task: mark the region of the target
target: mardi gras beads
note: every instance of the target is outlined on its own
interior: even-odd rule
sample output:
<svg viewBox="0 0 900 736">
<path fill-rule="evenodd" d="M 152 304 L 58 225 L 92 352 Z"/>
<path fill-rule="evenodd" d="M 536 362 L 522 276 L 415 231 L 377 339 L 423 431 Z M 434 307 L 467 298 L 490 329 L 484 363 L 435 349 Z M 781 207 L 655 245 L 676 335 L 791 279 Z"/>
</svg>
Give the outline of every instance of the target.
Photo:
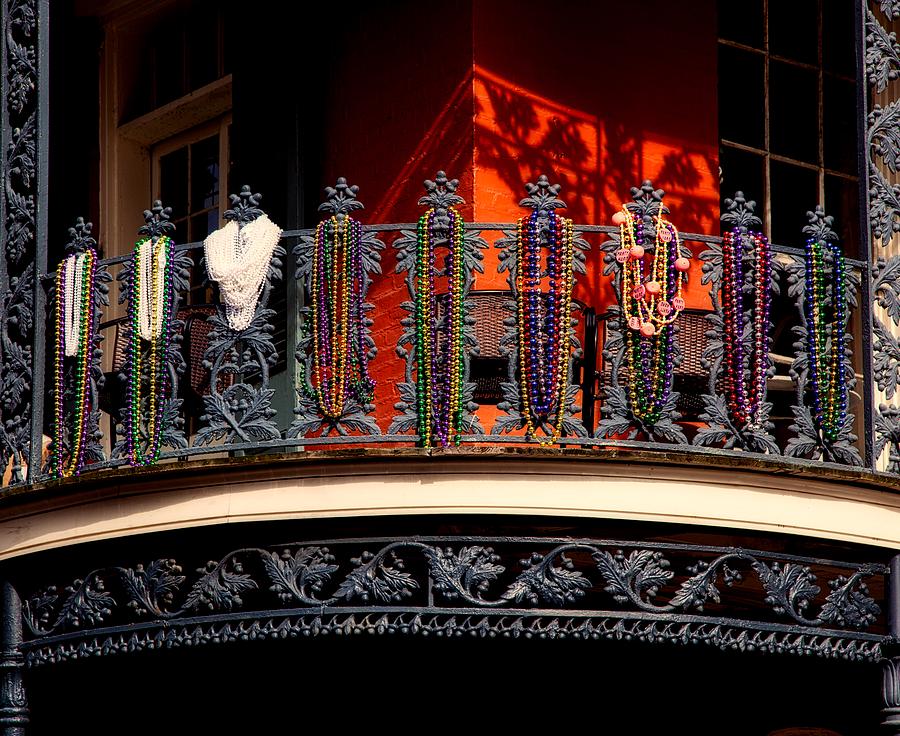
<svg viewBox="0 0 900 736">
<path fill-rule="evenodd" d="M 806 290 L 804 304 L 807 327 L 807 347 L 809 359 L 809 380 L 813 396 L 814 421 L 826 439 L 833 442 L 837 440 L 847 415 L 848 393 L 845 371 L 845 363 L 847 300 L 845 261 L 840 248 L 837 244 L 814 238 L 806 240 L 805 286 Z M 829 303 L 826 276 L 831 276 L 831 298 Z M 829 273 L 826 261 L 829 253 L 833 265 Z"/>
<path fill-rule="evenodd" d="M 51 474 L 58 478 L 65 478 L 80 474 L 84 464 L 85 443 L 91 411 L 90 378 L 94 336 L 94 307 L 93 290 L 97 255 L 93 246 L 88 246 L 84 251 L 70 254 L 59 263 L 56 278 L 55 329 L 56 347 L 54 358 L 54 396 L 53 451 L 50 464 Z M 69 456 L 66 462 L 63 461 L 65 386 L 65 358 L 74 358 L 75 398 Z"/>
<path fill-rule="evenodd" d="M 172 322 L 174 249 L 174 242 L 166 235 L 157 238 L 143 238 L 135 244 L 129 292 L 129 305 L 130 339 L 128 349 L 128 404 L 125 420 L 126 440 L 129 462 L 133 467 L 154 464 L 160 456 L 163 416 L 170 389 L 166 358 L 173 338 Z M 142 341 L 149 343 L 147 396 L 143 391 L 143 356 Z M 145 402 L 147 415 L 146 434 L 148 440 L 145 452 L 140 432 Z"/>
<path fill-rule="evenodd" d="M 628 396 L 634 415 L 642 421 L 652 425 L 658 421 L 671 392 L 674 367 L 674 322 L 685 307 L 683 294 L 685 274 L 690 266 L 689 260 L 681 255 L 681 243 L 677 229 L 661 213 L 654 217 L 655 231 L 652 260 L 645 277 L 645 246 L 642 216 L 624 207 L 613 216 L 613 222 L 620 227 L 620 247 L 614 255 L 621 266 L 620 299 L 625 326 Z"/>
<path fill-rule="evenodd" d="M 552 210 L 546 215 L 547 281 L 548 290 L 545 294 L 541 288 L 542 276 L 541 259 L 540 212 L 536 207 L 527 218 L 520 218 L 517 224 L 517 251 L 520 257 L 516 279 L 520 389 L 527 436 L 538 440 L 541 447 L 555 444 L 561 436 L 565 417 L 570 349 L 569 319 L 573 284 L 574 229 L 570 219 L 560 217 Z M 542 438 L 537 437 L 537 426 L 547 421 L 554 407 L 556 411 L 549 436 Z"/>
<path fill-rule="evenodd" d="M 723 335 L 724 352 L 723 361 L 723 386 L 731 416 L 738 425 L 756 426 L 758 413 L 766 393 L 766 382 L 769 365 L 768 350 L 768 335 L 770 327 L 770 284 L 772 261 L 768 240 L 761 234 L 750 232 L 745 234 L 738 226 L 724 235 L 722 248 L 723 264 L 722 307 L 724 320 Z M 752 352 L 749 358 L 749 386 L 746 381 L 743 337 L 745 318 L 743 291 L 745 281 L 743 266 L 745 243 L 753 250 L 753 271 Z"/>
<path fill-rule="evenodd" d="M 337 420 L 343 414 L 346 396 L 351 396 L 360 403 L 369 403 L 374 395 L 375 383 L 369 373 L 363 307 L 364 274 L 361 253 L 362 226 L 357 220 L 343 216 L 333 216 L 317 226 L 313 255 L 311 287 L 313 340 L 313 388 L 318 405 L 324 416 Z"/>
<path fill-rule="evenodd" d="M 419 218 L 417 229 L 417 243 L 415 267 L 415 302 L 417 430 L 423 447 L 459 445 L 462 425 L 462 389 L 464 370 L 463 338 L 465 274 L 464 255 L 464 223 L 456 208 L 446 209 L 446 217 L 441 217 L 436 208 L 431 208 Z M 435 283 L 435 246 L 443 229 L 447 231 L 447 260 L 448 300 L 444 323 L 444 335 L 442 340 L 438 330 L 439 315 Z"/>
</svg>

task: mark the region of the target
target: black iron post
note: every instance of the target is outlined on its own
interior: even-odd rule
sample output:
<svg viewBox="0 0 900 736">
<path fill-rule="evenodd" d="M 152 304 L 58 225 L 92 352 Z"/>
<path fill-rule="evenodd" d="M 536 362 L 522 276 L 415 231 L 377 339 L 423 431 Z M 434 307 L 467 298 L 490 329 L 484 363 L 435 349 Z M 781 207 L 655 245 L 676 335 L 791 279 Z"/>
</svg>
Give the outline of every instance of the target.
<svg viewBox="0 0 900 736">
<path fill-rule="evenodd" d="M 882 693 L 884 706 L 882 711 L 883 715 L 882 725 L 889 729 L 889 733 L 900 736 L 900 650 L 897 646 L 900 641 L 900 554 L 893 556 L 890 566 L 889 589 L 889 615 L 890 633 L 896 645 L 882 662 L 883 668 L 883 676 Z"/>
<path fill-rule="evenodd" d="M 28 722 L 28 706 L 23 680 L 24 661 L 19 646 L 22 641 L 22 619 L 21 602 L 17 592 L 9 582 L 3 581 L 0 585 L 0 609 L 2 617 L 0 621 L 0 736 L 23 736 Z"/>
</svg>

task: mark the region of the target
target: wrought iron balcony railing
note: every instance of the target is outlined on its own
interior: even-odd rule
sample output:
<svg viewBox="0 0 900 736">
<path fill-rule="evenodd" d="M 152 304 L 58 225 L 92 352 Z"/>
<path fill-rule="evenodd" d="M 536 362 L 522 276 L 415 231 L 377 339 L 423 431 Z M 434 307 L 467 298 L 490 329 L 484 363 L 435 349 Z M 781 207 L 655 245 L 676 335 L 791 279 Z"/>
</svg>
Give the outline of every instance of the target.
<svg viewBox="0 0 900 736">
<path fill-rule="evenodd" d="M 805 466 L 823 463 L 876 468 L 881 449 L 890 444 L 892 471 L 898 444 L 886 435 L 876 441 L 873 423 L 874 376 L 868 365 L 872 347 L 868 330 L 858 331 L 843 361 L 851 398 L 847 417 L 832 437 L 822 430 L 812 405 L 807 348 L 805 253 L 773 244 L 772 293 L 785 293 L 793 306 L 794 356 L 771 356 L 767 371 L 769 391 L 755 423 L 736 423 L 722 395 L 725 320 L 720 295 L 723 277 L 722 238 L 715 235 L 682 233 L 683 244 L 703 263 L 702 277 L 689 284 L 690 292 L 710 295 L 710 311 L 686 310 L 676 322 L 674 389 L 653 421 L 635 412 L 626 389 L 625 326 L 618 305 L 572 304 L 571 343 L 561 437 L 552 445 L 590 450 L 613 447 L 677 450 L 708 455 L 725 453 Z M 399 320 L 366 302 L 360 326 L 374 372 L 403 371 L 397 388 L 380 385 L 369 402 L 348 394 L 337 416 L 323 414 L 312 388 L 314 367 L 309 296 L 314 230 L 285 231 L 273 257 L 253 320 L 244 330 L 230 328 L 223 304 L 179 304 L 172 346 L 164 358 L 172 390 L 161 414 L 161 462 L 219 453 L 287 452 L 352 446 L 423 446 L 417 433 L 416 326 L 413 300 L 400 305 L 406 316 Z M 529 445 L 550 438 L 555 411 L 535 416 L 536 437 L 526 437 L 515 295 L 518 258 L 515 223 L 465 223 L 462 240 L 464 271 L 464 372 L 460 445 Z M 116 282 L 119 302 L 126 303 L 132 256 L 98 260 L 94 286 L 94 338 L 83 473 L 106 471 L 129 464 L 123 421 L 128 400 L 124 390 L 130 359 L 121 348 L 128 324 L 104 318 Z M 365 292 L 382 280 L 381 257 L 388 245 L 396 251 L 396 272 L 404 275 L 410 301 L 416 297 L 416 223 L 363 224 L 361 242 Z M 620 234 L 618 226 L 575 224 L 573 268 L 577 276 L 586 274 L 586 254 L 595 249 L 602 253 L 603 277 L 612 279 L 618 294 Z M 868 324 L 869 293 L 889 288 L 890 269 L 847 258 L 847 324 Z M 298 296 L 283 307 L 299 326 L 297 346 L 289 338 L 282 357 L 275 346 L 273 292 L 284 277 L 296 279 Z M 175 246 L 176 273 L 172 287 L 183 297 L 205 274 L 200 257 L 202 242 Z M 632 190 L 631 211 L 648 227 L 666 210 L 663 192 L 646 182 Z M 440 172 L 419 202 L 442 216 L 461 202 L 456 183 Z M 556 188 L 542 176 L 521 205 L 545 218 L 563 205 Z M 498 249 L 498 270 L 506 275 L 507 291 L 478 292 L 474 286 L 488 247 Z M 738 192 L 721 215 L 725 228 L 751 229 L 759 224 L 752 202 Z M 320 209 L 343 218 L 362 206 L 356 190 L 340 179 Z M 35 326 L 45 338 L 36 342 L 53 351 L 54 279 L 50 272 L 44 276 L 48 307 Z M 171 231 L 170 212 L 158 202 L 145 215 L 144 237 L 157 238 Z M 806 236 L 822 241 L 836 241 L 832 220 L 819 207 L 809 214 Z M 259 197 L 245 186 L 226 216 L 244 222 L 259 214 Z M 94 246 L 90 225 L 80 219 L 70 231 L 67 254 Z M 71 427 L 75 419 L 74 367 L 68 366 L 63 403 L 64 426 Z M 290 397 L 277 395 L 271 372 L 283 356 L 289 376 L 295 376 Z M 45 401 L 35 401 L 35 420 L 50 428 L 55 399 L 51 390 Z M 30 482 L 51 480 L 50 466 L 31 469 Z M 12 482 L 24 482 L 24 456 L 14 466 Z M 62 456 L 69 457 L 72 432 L 62 432 Z M 744 355 L 752 354 L 752 333 L 744 327 Z M 473 375 L 482 369 L 485 359 L 495 370 L 494 376 Z M 447 271 L 439 255 L 434 277 L 443 279 Z M 389 332 L 394 351 L 382 349 Z M 435 243 L 445 254 L 446 234 Z M 377 330 L 382 350 L 377 353 L 373 330 Z M 49 363 L 47 354 L 35 356 L 38 364 Z M 771 413 L 776 398 L 781 416 Z M 146 411 L 140 426 L 147 432 Z"/>
</svg>

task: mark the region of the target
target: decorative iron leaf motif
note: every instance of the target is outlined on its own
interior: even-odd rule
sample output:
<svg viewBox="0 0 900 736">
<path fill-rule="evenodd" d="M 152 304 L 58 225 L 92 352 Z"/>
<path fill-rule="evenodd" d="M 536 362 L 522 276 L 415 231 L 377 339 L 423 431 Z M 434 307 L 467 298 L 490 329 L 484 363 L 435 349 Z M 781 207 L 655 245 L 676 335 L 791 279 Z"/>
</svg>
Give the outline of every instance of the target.
<svg viewBox="0 0 900 736">
<path fill-rule="evenodd" d="M 416 336 L 415 313 L 417 232 L 403 229 L 393 244 L 396 254 L 395 274 L 405 273 L 405 284 L 411 300 L 401 303 L 401 309 L 409 315 L 401 319 L 402 331 L 395 349 L 396 353 L 404 362 L 404 381 L 397 384 L 401 399 L 394 407 L 403 413 L 394 417 L 388 430 L 389 435 L 415 431 L 417 427 L 416 356 L 415 352 Z M 477 231 L 465 230 L 463 237 L 463 261 L 465 269 L 465 281 L 463 291 L 463 357 L 462 434 L 479 436 L 484 433 L 477 414 L 478 405 L 474 400 L 475 384 L 469 380 L 471 356 L 479 353 L 472 312 L 474 305 L 469 296 L 477 273 L 483 273 L 483 251 L 488 245 Z M 456 193 L 460 182 L 455 179 L 448 179 L 444 171 L 439 171 L 434 179 L 423 182 L 426 194 L 417 201 L 420 206 L 434 208 L 439 219 L 446 218 L 447 208 L 461 205 L 466 201 Z M 442 266 L 438 255 L 434 268 L 435 276 L 444 276 L 447 272 L 446 257 Z M 444 334 L 446 316 L 442 313 L 437 320 L 437 331 Z M 447 243 L 447 235 L 438 238 L 435 245 L 440 248 Z"/>
<path fill-rule="evenodd" d="M 440 591 L 448 599 L 461 598 L 470 602 L 483 602 L 482 596 L 505 569 L 502 565 L 498 565 L 499 558 L 492 548 L 479 546 L 463 547 L 456 553 L 449 547 L 445 548 L 425 546 L 423 551 L 427 560 L 434 589 Z"/>
<path fill-rule="evenodd" d="M 777 614 L 792 614 L 795 618 L 802 617 L 810 602 L 820 593 L 820 587 L 815 584 L 816 578 L 809 567 L 789 562 L 782 565 L 776 561 L 770 566 L 758 559 L 750 563 L 767 593 L 766 600 Z"/>
<path fill-rule="evenodd" d="M 244 603 L 241 594 L 258 588 L 258 584 L 244 570 L 243 565 L 231 555 L 220 562 L 209 561 L 205 567 L 197 570 L 202 576 L 192 585 L 182 608 L 192 610 L 207 609 L 211 611 L 230 610 L 241 607 Z"/>
<path fill-rule="evenodd" d="M 121 578 L 128 595 L 128 607 L 132 609 L 137 616 L 144 616 L 149 614 L 160 617 L 164 616 L 172 605 L 176 594 L 186 579 L 181 573 L 182 569 L 174 559 L 157 559 L 145 567 L 140 565 L 122 570 Z"/>
<path fill-rule="evenodd" d="M 868 573 L 869 567 L 864 567 L 849 577 L 841 576 L 828 582 L 831 591 L 827 597 L 827 601 L 819 617 L 820 621 L 831 624 L 863 630 L 867 628 L 875 622 L 881 610 L 872 598 L 866 585 L 859 577 Z"/>
<path fill-rule="evenodd" d="M 869 167 L 869 207 L 871 228 L 874 238 L 880 240 L 883 248 L 888 244 L 892 235 L 900 231 L 900 184 L 891 184 L 876 165 L 870 162 Z"/>
<path fill-rule="evenodd" d="M 695 609 L 701 612 L 709 601 L 716 603 L 721 603 L 721 593 L 716 584 L 721 571 L 724 583 L 729 587 L 743 579 L 740 572 L 728 566 L 729 560 L 744 559 L 744 555 L 728 554 L 715 559 L 712 563 L 702 560 L 687 569 L 693 575 L 681 584 L 678 591 L 669 604 L 674 608 Z"/>
<path fill-rule="evenodd" d="M 661 552 L 649 550 L 634 550 L 626 557 L 622 550 L 618 550 L 614 555 L 606 550 L 594 552 L 593 558 L 606 583 L 604 590 L 612 596 L 620 604 L 631 603 L 644 610 L 654 610 L 658 607 L 651 604 L 650 600 L 658 595 L 659 591 L 674 577 L 674 572 L 668 569 L 670 565 Z"/>
<path fill-rule="evenodd" d="M 895 32 L 888 32 L 881 24 L 872 12 L 866 9 L 866 37 L 865 64 L 867 81 L 874 87 L 876 93 L 880 94 L 884 92 L 889 83 L 900 76 L 900 49 Z"/>
<path fill-rule="evenodd" d="M 312 384 L 314 364 L 312 328 L 309 307 L 300 309 L 300 339 L 296 353 L 300 368 L 299 386 L 297 392 L 298 401 L 294 411 L 296 418 L 288 429 L 287 436 L 300 438 L 316 434 L 323 436 L 360 434 L 376 436 L 382 433 L 371 414 L 375 409 L 375 403 L 363 404 L 348 392 L 341 415 L 337 419 L 321 414 Z M 364 209 L 363 203 L 357 199 L 358 187 L 348 185 L 345 178 L 339 177 L 334 187 L 325 187 L 326 200 L 318 206 L 319 211 L 342 218 L 359 209 Z M 362 296 L 364 300 L 372 283 L 372 275 L 381 275 L 381 252 L 386 247 L 375 231 L 366 230 L 364 225 L 360 245 L 363 275 Z M 302 285 L 308 300 L 312 292 L 312 270 L 315 235 L 303 235 L 294 249 L 297 265 L 295 277 Z M 373 361 L 378 353 L 371 332 L 374 321 L 368 314 L 374 310 L 372 303 L 364 302 L 362 306 L 363 316 L 362 332 L 368 360 Z"/>
<path fill-rule="evenodd" d="M 358 597 L 364 602 L 371 600 L 385 603 L 398 602 L 405 598 L 412 597 L 412 592 L 420 586 L 411 575 L 404 571 L 405 564 L 396 554 L 394 550 L 389 547 L 376 554 L 365 551 L 360 557 L 350 560 L 356 567 L 341 584 L 334 597 L 350 601 Z"/>
<path fill-rule="evenodd" d="M 885 108 L 876 103 L 867 118 L 867 141 L 872 155 L 879 157 L 892 173 L 897 173 L 900 162 L 900 100 L 889 103 Z"/>
<path fill-rule="evenodd" d="M 515 231 L 503 231 L 504 236 L 495 242 L 495 248 L 500 250 L 498 273 L 506 273 L 511 299 L 503 305 L 509 314 L 504 320 L 506 330 L 500 341 L 500 354 L 507 358 L 507 380 L 501 383 L 502 401 L 496 406 L 503 414 L 498 415 L 490 432 L 493 437 L 524 429 L 526 425 L 520 383 L 519 330 L 517 315 L 517 277 L 520 256 Z M 572 302 L 568 328 L 572 353 L 567 366 L 567 384 L 564 399 L 562 437 L 586 437 L 588 432 L 580 418 L 581 406 L 577 403 L 580 390 L 579 384 L 573 382 L 574 360 L 581 358 L 582 350 L 576 333 L 578 305 Z M 538 210 L 540 217 L 545 217 L 552 211 L 566 207 L 565 202 L 559 198 L 560 185 L 550 183 L 546 175 L 540 175 L 536 183 L 526 183 L 525 188 L 528 195 L 519 202 L 521 207 Z M 586 253 L 591 246 L 577 230 L 574 234 L 572 267 L 575 274 L 586 275 Z M 558 408 L 554 402 L 546 416 L 533 416 L 535 431 L 552 437 Z M 546 243 L 547 231 L 543 219 L 538 219 L 541 243 Z"/>
<path fill-rule="evenodd" d="M 555 550 L 546 555 L 534 553 L 528 558 L 520 560 L 523 570 L 516 579 L 502 595 L 502 599 L 506 601 L 523 602 L 536 607 L 541 601 L 560 606 L 576 602 L 591 586 L 591 581 L 576 569 L 573 562 L 560 550 Z"/>
<path fill-rule="evenodd" d="M 875 444 L 874 453 L 876 457 L 880 457 L 885 448 L 889 448 L 887 472 L 900 473 L 900 409 L 881 402 L 878 407 L 878 411 L 875 417 Z"/>
<path fill-rule="evenodd" d="M 281 553 L 273 552 L 261 554 L 265 570 L 271 582 L 269 590 L 277 594 L 283 603 L 296 602 L 315 604 L 320 602 L 317 597 L 339 567 L 334 562 L 335 558 L 326 547 L 300 547 L 295 551 L 285 550 Z"/>
<path fill-rule="evenodd" d="M 53 626 L 58 627 L 62 624 L 68 628 L 75 628 L 95 626 L 101 623 L 111 614 L 111 610 L 115 603 L 113 597 L 106 591 L 103 578 L 96 574 L 92 574 L 84 579 L 76 579 L 71 586 L 67 586 L 65 590 L 68 595 L 64 602 Z"/>
</svg>

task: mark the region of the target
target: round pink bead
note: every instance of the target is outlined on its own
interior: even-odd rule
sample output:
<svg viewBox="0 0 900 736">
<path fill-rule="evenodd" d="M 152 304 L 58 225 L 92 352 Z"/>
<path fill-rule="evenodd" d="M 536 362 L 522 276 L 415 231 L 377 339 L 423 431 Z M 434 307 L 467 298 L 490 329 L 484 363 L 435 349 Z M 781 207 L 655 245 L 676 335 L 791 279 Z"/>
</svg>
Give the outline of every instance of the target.
<svg viewBox="0 0 900 736">
<path fill-rule="evenodd" d="M 675 269 L 681 272 L 687 271 L 690 267 L 690 261 L 686 258 L 681 257 L 675 260 Z"/>
<path fill-rule="evenodd" d="M 643 247 L 639 245 L 635 245 L 630 248 L 630 254 L 632 259 L 637 260 L 643 258 L 645 251 Z"/>
<path fill-rule="evenodd" d="M 648 281 L 645 286 L 647 292 L 652 296 L 659 294 L 661 288 L 660 284 L 656 281 Z"/>
<path fill-rule="evenodd" d="M 613 214 L 611 219 L 616 226 L 620 226 L 626 222 L 628 218 L 624 212 L 620 210 Z"/>
<path fill-rule="evenodd" d="M 632 329 L 639 330 L 641 325 L 639 318 L 633 315 L 628 322 L 628 326 Z"/>
<path fill-rule="evenodd" d="M 653 336 L 656 332 L 656 328 L 653 324 L 649 322 L 644 322 L 640 327 L 640 333 L 645 337 L 649 337 Z"/>
</svg>

